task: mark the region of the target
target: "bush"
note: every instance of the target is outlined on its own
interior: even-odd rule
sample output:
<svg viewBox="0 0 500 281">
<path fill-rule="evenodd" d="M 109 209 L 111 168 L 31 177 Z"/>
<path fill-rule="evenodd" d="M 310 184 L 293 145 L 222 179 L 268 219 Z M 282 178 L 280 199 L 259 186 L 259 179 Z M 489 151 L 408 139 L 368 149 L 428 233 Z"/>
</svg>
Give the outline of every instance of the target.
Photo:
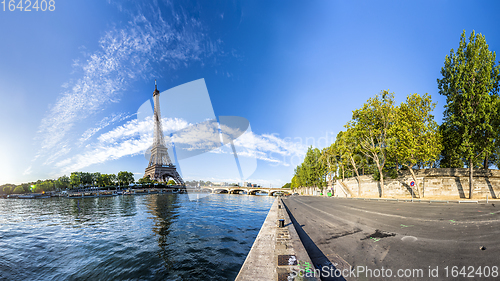
<svg viewBox="0 0 500 281">
<path fill-rule="evenodd" d="M 13 186 L 7 186 L 9 185 L 3 187 L 3 193 L 6 194 L 11 194 L 12 192 L 15 187 L 15 185 Z"/>
<path fill-rule="evenodd" d="M 13 191 L 14 194 L 20 194 L 25 193 L 25 191 L 23 187 L 24 186 L 17 186 Z"/>
</svg>

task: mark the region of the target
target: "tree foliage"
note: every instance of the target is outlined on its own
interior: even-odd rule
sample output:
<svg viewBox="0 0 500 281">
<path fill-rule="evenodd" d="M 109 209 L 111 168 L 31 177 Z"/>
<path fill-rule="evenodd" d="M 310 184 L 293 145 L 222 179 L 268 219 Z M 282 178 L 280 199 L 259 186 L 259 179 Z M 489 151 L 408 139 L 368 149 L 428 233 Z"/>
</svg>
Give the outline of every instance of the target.
<svg viewBox="0 0 500 281">
<path fill-rule="evenodd" d="M 296 167 L 295 172 L 294 179 L 292 179 L 292 184 L 294 188 L 299 187 L 305 186 L 316 187 L 323 189 L 326 183 L 326 178 L 325 167 L 321 164 L 320 159 L 321 153 L 318 148 L 314 148 L 310 146 L 307 151 L 304 160 L 302 164 Z"/>
<path fill-rule="evenodd" d="M 438 127 L 431 113 L 435 106 L 432 102 L 430 95 L 426 94 L 422 96 L 415 94 L 409 95 L 406 101 L 397 106 L 394 105 L 394 94 L 385 91 L 368 100 L 361 109 L 353 111 L 353 119 L 345 125 L 346 130 L 338 133 L 334 143 L 320 151 L 309 147 L 304 160 L 302 164 L 296 167 L 291 183 L 292 188 L 303 186 L 319 186 L 312 183 L 318 178 L 323 186 L 327 180 L 331 187 L 334 181 L 354 176 L 358 183 L 358 196 L 360 195 L 361 185 L 360 175 L 372 174 L 374 179 L 381 182 L 380 196 L 383 196 L 383 180 L 385 176 L 397 177 L 398 169 L 409 169 L 415 181 L 416 181 L 413 169 L 428 166 L 434 166 L 442 149 L 441 138 Z M 313 164 L 318 161 L 318 165 Z"/>
<path fill-rule="evenodd" d="M 445 148 L 449 150 L 444 152 L 445 157 L 448 156 L 448 162 L 456 161 L 457 154 L 464 159 L 469 167 L 469 195 L 472 199 L 474 162 L 479 158 L 484 158 L 485 168 L 487 168 L 489 155 L 493 152 L 497 130 L 494 125 L 498 118 L 497 107 L 498 100 L 497 96 L 498 92 L 500 67 L 496 64 L 496 53 L 490 51 L 484 36 L 473 31 L 467 43 L 465 30 L 461 36 L 457 52 L 451 49 L 450 54 L 446 56 L 444 65 L 441 70 L 442 78 L 437 80 L 440 94 L 446 96 L 447 104 L 445 105 L 443 130 L 447 135 Z"/>
<path fill-rule="evenodd" d="M 280 188 L 290 189 L 291 187 L 291 183 L 287 183 L 285 184 Z"/>
<path fill-rule="evenodd" d="M 121 187 L 122 186 L 127 186 L 134 182 L 135 181 L 134 178 L 133 173 L 125 171 L 120 171 L 117 176 L 117 179 Z"/>
<path fill-rule="evenodd" d="M 55 181 L 51 180 L 45 180 L 45 181 L 37 183 L 32 187 L 31 191 L 35 193 L 41 193 L 55 190 L 56 186 L 55 185 Z"/>
<path fill-rule="evenodd" d="M 390 129 L 393 123 L 395 114 L 394 101 L 394 94 L 387 91 L 383 91 L 378 95 L 369 99 L 362 108 L 354 111 L 352 121 L 348 123 L 346 127 L 353 130 L 353 136 L 356 140 L 356 144 L 359 145 L 359 151 L 364 155 L 372 159 L 378 169 L 380 176 L 380 197 L 383 197 L 384 185 L 384 178 L 383 171 L 387 158 L 387 149 L 390 136 Z"/>
<path fill-rule="evenodd" d="M 13 189 L 12 193 L 17 194 L 21 194 L 25 193 L 25 191 L 23 187 L 24 186 L 18 185 L 20 186 L 16 186 L 14 190 Z"/>
<path fill-rule="evenodd" d="M 404 165 L 409 169 L 416 184 L 416 186 L 420 199 L 422 195 L 421 191 L 418 187 L 418 182 L 415 176 L 413 169 L 418 163 L 425 163 L 434 162 L 437 160 L 442 149 L 441 138 L 437 124 L 434 120 L 434 116 L 431 113 L 436 105 L 432 103 L 430 95 L 426 94 L 423 97 L 417 94 L 408 95 L 406 102 L 397 107 L 393 125 L 390 130 L 391 140 L 389 147 L 390 153 L 394 155 L 400 164 Z"/>
</svg>

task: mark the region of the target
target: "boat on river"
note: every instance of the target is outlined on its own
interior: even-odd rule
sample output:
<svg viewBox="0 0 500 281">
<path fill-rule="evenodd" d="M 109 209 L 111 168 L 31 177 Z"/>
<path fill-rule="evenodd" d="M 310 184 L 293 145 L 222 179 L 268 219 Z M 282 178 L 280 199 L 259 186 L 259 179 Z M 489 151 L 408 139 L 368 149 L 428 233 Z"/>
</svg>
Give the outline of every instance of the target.
<svg viewBox="0 0 500 281">
<path fill-rule="evenodd" d="M 101 197 L 109 197 L 117 195 L 118 194 L 115 194 L 111 191 L 104 191 L 106 192 L 102 192 L 98 195 Z"/>
<path fill-rule="evenodd" d="M 21 195 L 20 195 L 16 198 L 21 199 L 35 199 L 35 195 L 30 194 L 26 195 L 27 194 L 23 194 Z"/>
<path fill-rule="evenodd" d="M 98 197 L 98 195 L 94 193 L 86 192 L 84 193 L 71 193 L 65 198 L 73 199 L 90 198 Z"/>
<path fill-rule="evenodd" d="M 75 198 L 81 198 L 82 196 L 82 194 L 80 193 L 70 193 L 65 197 L 70 199 Z"/>
<path fill-rule="evenodd" d="M 99 193 L 86 192 L 83 193 L 83 198 L 92 198 L 100 196 L 97 194 Z"/>
</svg>

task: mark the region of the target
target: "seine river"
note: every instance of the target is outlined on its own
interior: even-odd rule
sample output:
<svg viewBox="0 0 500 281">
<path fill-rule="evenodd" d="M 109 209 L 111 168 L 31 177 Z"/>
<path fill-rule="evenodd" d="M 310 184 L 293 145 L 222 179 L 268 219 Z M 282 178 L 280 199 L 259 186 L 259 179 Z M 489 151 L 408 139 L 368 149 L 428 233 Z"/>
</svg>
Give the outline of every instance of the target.
<svg viewBox="0 0 500 281">
<path fill-rule="evenodd" d="M 186 194 L 164 194 L 74 199 L 57 198 L 45 199 L 0 199 L 0 279 L 13 280 L 106 280 L 115 279 L 146 280 L 233 280 L 237 275 L 256 237 L 274 199 L 268 196 L 257 196 L 213 194 L 199 200 L 190 201 Z"/>
</svg>

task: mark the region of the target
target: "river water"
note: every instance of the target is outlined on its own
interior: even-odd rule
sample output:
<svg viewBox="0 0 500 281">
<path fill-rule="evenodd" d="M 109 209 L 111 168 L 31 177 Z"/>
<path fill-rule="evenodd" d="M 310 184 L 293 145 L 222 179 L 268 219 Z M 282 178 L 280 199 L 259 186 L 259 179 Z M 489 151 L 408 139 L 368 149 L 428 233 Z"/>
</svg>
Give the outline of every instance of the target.
<svg viewBox="0 0 500 281">
<path fill-rule="evenodd" d="M 186 194 L 159 194 L 153 195 L 123 196 L 77 199 L 54 198 L 48 199 L 0 199 L 0 279 L 13 280 L 96 280 L 125 279 L 136 280 L 233 280 L 238 273 L 266 217 L 274 198 L 267 196 L 257 196 L 214 194 L 199 200 L 190 201 Z"/>
</svg>

